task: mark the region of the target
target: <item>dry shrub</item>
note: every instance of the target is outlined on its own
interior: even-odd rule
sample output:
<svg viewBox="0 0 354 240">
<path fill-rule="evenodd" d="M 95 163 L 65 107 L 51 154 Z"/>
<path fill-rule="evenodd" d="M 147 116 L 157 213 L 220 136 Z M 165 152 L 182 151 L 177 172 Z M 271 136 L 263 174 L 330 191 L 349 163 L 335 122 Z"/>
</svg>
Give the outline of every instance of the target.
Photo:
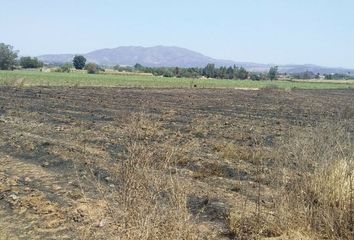
<svg viewBox="0 0 354 240">
<path fill-rule="evenodd" d="M 237 213 L 237 211 L 231 211 L 229 216 L 228 223 L 228 227 L 232 233 L 236 236 L 236 239 L 246 240 L 250 239 L 269 238 L 273 237 L 277 237 L 281 235 L 281 229 L 275 224 L 274 220 L 265 218 L 265 215 L 252 214 L 244 215 Z"/>
<path fill-rule="evenodd" d="M 228 160 L 245 161 L 254 164 L 258 164 L 259 159 L 269 159 L 273 158 L 273 153 L 270 148 L 265 147 L 260 144 L 255 140 L 258 143 L 253 146 L 245 146 L 239 145 L 232 143 L 217 143 L 213 145 L 213 150 L 214 150 L 223 158 Z"/>
<path fill-rule="evenodd" d="M 333 123 L 331 124 L 321 125 L 313 129 L 309 129 L 305 132 L 299 133 L 292 137 L 290 142 L 282 149 L 283 164 L 282 169 L 283 170 L 280 183 L 283 183 L 282 193 L 278 196 L 277 205 L 279 224 L 283 225 L 284 229 L 305 229 L 328 239 L 352 239 L 353 223 L 353 166 L 354 154 L 352 130 L 344 123 Z"/>
<path fill-rule="evenodd" d="M 193 139 L 192 139 L 185 142 L 180 142 L 178 143 L 178 147 L 179 148 L 175 147 L 176 151 L 174 152 L 174 156 L 176 163 L 177 166 L 181 167 L 185 167 L 193 161 L 191 155 L 200 148 L 199 142 Z"/>
<path fill-rule="evenodd" d="M 247 161 L 253 159 L 255 151 L 251 147 L 243 146 L 237 146 L 236 144 L 230 143 L 226 143 L 220 144 L 220 143 L 214 145 L 214 150 L 218 152 L 223 158 L 228 159 L 232 159 L 243 160 Z"/>
<path fill-rule="evenodd" d="M 123 133 L 125 135 L 128 137 L 128 141 L 134 142 L 152 140 L 161 140 L 163 134 L 161 130 L 161 127 L 158 121 L 154 121 L 142 113 L 132 115 L 128 120 L 128 123 L 124 126 Z"/>
</svg>

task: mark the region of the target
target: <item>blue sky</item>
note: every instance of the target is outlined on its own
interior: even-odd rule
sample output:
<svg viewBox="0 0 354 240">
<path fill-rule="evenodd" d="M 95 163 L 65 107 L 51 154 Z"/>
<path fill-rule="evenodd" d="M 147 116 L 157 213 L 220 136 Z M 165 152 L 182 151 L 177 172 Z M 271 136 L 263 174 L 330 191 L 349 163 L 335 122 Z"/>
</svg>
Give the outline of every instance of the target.
<svg viewBox="0 0 354 240">
<path fill-rule="evenodd" d="M 231 60 L 281 64 L 290 63 L 311 63 L 329 66 L 354 67 L 354 1 L 350 0 L 222 0 L 215 1 L 201 0 L 152 0 L 148 1 L 136 0 L 117 1 L 111 0 L 51 0 L 0 0 L 1 11 L 0 18 L 0 41 L 14 46 L 23 55 L 37 55 L 49 53 L 85 53 L 92 50 L 134 45 L 149 46 L 163 45 L 185 47 L 212 57 Z"/>
</svg>

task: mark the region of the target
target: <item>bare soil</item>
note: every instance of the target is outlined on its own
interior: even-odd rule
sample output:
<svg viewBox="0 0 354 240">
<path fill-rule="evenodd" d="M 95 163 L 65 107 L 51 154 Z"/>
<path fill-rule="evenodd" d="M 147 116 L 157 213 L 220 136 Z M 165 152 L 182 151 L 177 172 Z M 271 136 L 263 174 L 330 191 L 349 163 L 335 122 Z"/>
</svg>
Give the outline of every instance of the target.
<svg viewBox="0 0 354 240">
<path fill-rule="evenodd" d="M 104 187 L 112 191 L 120 183 L 112 180 L 112 170 L 109 166 L 124 160 L 127 137 L 121 129 L 129 125 L 134 115 L 140 114 L 159 124 L 158 130 L 166 141 L 172 140 L 181 149 L 179 158 L 172 173 L 188 186 L 188 198 L 186 204 L 202 230 L 217 238 L 233 239 L 232 234 L 227 230 L 226 223 L 229 209 L 239 203 L 249 202 L 250 212 L 257 200 L 256 185 L 262 180 L 262 205 L 272 204 L 268 197 L 272 191 L 267 180 L 267 172 L 271 171 L 272 153 L 289 132 L 313 127 L 321 122 L 354 117 L 354 92 L 350 90 L 268 90 L 250 91 L 231 89 L 148 89 L 90 88 L 48 88 L 40 87 L 26 88 L 0 87 L 0 239 L 80 239 L 83 228 L 104 229 L 112 226 L 102 224 L 104 217 L 99 210 L 102 202 L 95 182 L 101 181 Z M 267 167 L 260 177 L 251 155 L 256 149 L 263 152 Z M 150 138 L 151 146 L 162 140 Z"/>
</svg>

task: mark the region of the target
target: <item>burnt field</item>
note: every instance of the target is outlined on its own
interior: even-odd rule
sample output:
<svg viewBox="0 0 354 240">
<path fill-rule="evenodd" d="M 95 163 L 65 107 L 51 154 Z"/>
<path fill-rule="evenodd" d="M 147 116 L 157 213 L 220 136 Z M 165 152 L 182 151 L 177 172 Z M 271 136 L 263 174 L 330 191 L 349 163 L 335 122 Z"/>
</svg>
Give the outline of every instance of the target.
<svg viewBox="0 0 354 240">
<path fill-rule="evenodd" d="M 280 210 L 291 213 L 289 199 L 285 207 L 283 196 L 290 198 L 298 185 L 288 185 L 305 179 L 312 183 L 307 173 L 318 174 L 309 160 L 323 159 L 331 154 L 321 155 L 341 140 L 321 143 L 340 132 L 351 133 L 354 114 L 354 92 L 350 90 L 277 90 L 267 89 L 256 91 L 217 89 L 148 89 L 37 87 L 26 88 L 0 87 L 0 239 L 197 239 L 251 239 L 255 237 L 281 239 L 290 232 L 294 235 L 291 239 L 304 238 L 346 238 L 346 227 L 339 227 L 327 232 L 320 219 L 316 218 L 315 225 L 304 231 L 308 212 L 301 214 L 300 207 L 291 205 L 302 217 L 298 220 L 299 224 L 285 225 L 289 220 Z M 320 209 L 332 199 L 314 196 L 312 201 L 322 202 Z M 347 205 L 343 202 L 330 212 L 347 211 Z M 349 157 L 350 148 L 341 144 L 343 154 Z M 302 196 L 295 194 L 306 204 L 310 195 Z"/>
</svg>

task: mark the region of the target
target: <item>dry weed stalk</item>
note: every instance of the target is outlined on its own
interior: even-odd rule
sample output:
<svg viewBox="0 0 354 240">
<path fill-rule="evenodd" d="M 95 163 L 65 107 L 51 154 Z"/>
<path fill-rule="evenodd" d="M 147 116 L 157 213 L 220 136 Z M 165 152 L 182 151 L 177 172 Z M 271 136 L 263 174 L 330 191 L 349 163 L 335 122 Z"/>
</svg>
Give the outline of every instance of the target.
<svg viewBox="0 0 354 240">
<path fill-rule="evenodd" d="M 183 185 L 179 183 L 176 177 L 170 173 L 170 169 L 178 160 L 176 156 L 177 147 L 165 141 L 159 141 L 163 137 L 159 130 L 160 126 L 156 122 L 149 119 L 143 115 L 139 114 L 132 117 L 132 121 L 123 128 L 124 136 L 127 136 L 126 140 L 124 157 L 118 160 L 118 164 L 109 169 L 112 180 L 115 184 L 113 189 L 108 188 L 101 182 L 96 183 L 100 193 L 99 198 L 107 202 L 107 208 L 103 210 L 106 217 L 107 227 L 104 232 L 92 232 L 89 237 L 96 238 L 104 237 L 106 239 L 200 239 L 201 236 L 196 225 L 192 219 L 186 205 L 187 194 Z"/>
<path fill-rule="evenodd" d="M 303 133 L 297 133 L 286 146 L 282 149 L 283 165 L 283 192 L 278 197 L 279 204 L 277 205 L 278 215 L 285 229 L 305 229 L 322 237 L 330 239 L 352 239 L 353 225 L 353 190 L 352 186 L 353 182 L 353 162 L 354 158 L 353 139 L 351 135 L 351 131 L 345 123 L 333 123 L 318 126 Z"/>
</svg>

